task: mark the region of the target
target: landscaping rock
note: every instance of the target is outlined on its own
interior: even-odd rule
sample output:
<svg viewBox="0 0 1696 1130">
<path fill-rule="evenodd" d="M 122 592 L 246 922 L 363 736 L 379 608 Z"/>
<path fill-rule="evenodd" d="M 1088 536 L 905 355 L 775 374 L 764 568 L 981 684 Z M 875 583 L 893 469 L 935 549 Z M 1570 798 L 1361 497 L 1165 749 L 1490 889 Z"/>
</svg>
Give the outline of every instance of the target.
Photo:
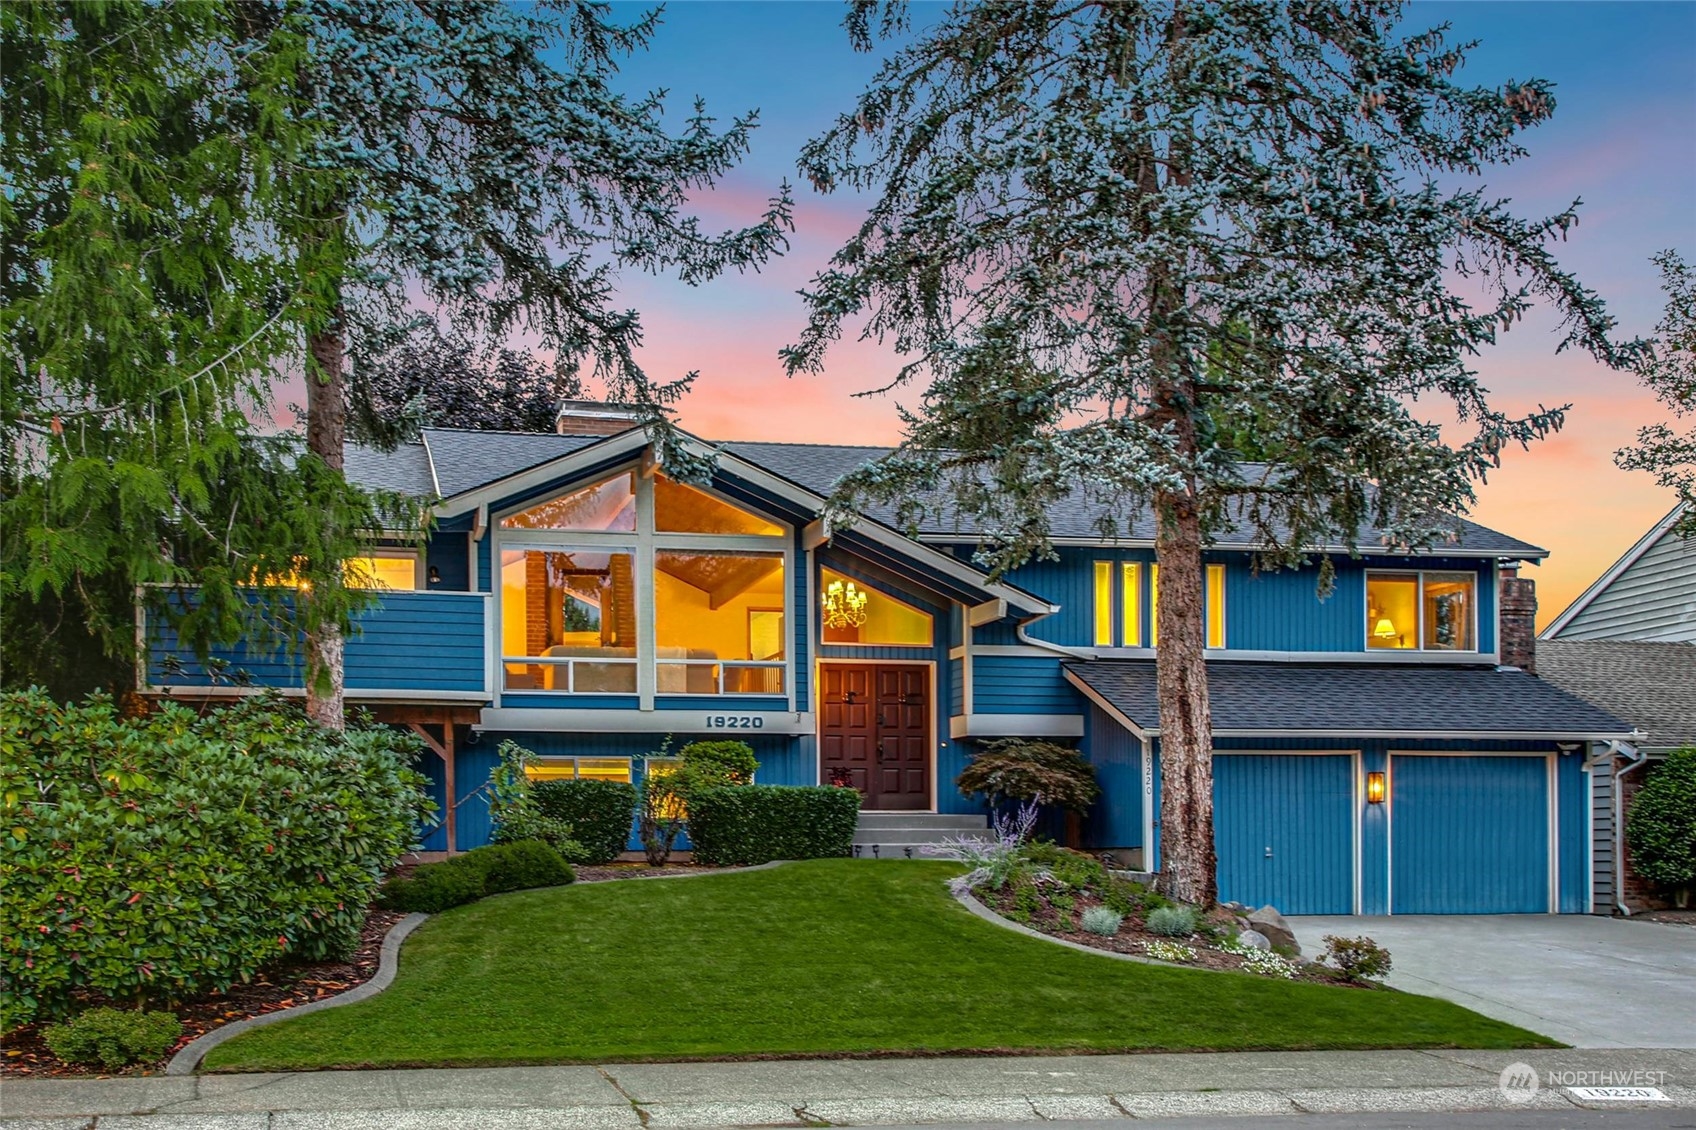
<svg viewBox="0 0 1696 1130">
<path fill-rule="evenodd" d="M 1246 929 L 1239 933 L 1236 940 L 1241 945 L 1260 950 L 1271 950 L 1271 942 L 1264 934 L 1252 929 Z"/>
<path fill-rule="evenodd" d="M 1275 907 L 1266 905 L 1248 915 L 1248 921 L 1252 929 L 1265 936 L 1273 947 L 1287 947 L 1299 955 L 1300 947 L 1295 935 Z"/>
</svg>

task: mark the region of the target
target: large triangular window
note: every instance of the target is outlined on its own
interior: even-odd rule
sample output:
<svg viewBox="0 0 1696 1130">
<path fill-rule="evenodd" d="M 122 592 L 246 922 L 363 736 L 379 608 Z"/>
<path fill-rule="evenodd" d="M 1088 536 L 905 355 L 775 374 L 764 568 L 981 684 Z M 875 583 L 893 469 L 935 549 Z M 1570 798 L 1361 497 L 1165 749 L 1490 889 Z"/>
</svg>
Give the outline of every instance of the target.
<svg viewBox="0 0 1696 1130">
<path fill-rule="evenodd" d="M 934 641 L 933 616 L 829 568 L 822 570 L 821 609 L 821 642 L 828 644 L 907 646 L 929 647 Z"/>
<path fill-rule="evenodd" d="M 781 527 L 763 518 L 690 486 L 657 475 L 654 482 L 654 512 L 656 532 L 768 536 L 780 536 L 783 532 Z"/>
<path fill-rule="evenodd" d="M 501 520 L 501 528 L 603 532 L 633 532 L 636 528 L 636 513 L 633 472 L 626 471 L 567 495 L 549 500 Z"/>
</svg>

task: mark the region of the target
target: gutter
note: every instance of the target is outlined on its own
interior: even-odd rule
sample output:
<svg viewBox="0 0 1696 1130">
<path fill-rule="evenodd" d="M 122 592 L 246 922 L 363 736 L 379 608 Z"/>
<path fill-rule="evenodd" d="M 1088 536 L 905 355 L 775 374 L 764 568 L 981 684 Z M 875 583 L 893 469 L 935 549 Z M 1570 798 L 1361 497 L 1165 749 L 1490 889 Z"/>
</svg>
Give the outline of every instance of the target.
<svg viewBox="0 0 1696 1130">
<path fill-rule="evenodd" d="M 1021 643 L 1038 649 L 1052 652 L 1074 659 L 1092 659 L 1096 656 L 1093 650 L 1066 646 L 1034 638 L 1027 634 L 1027 626 L 1053 613 L 1045 613 L 1019 622 L 1015 626 L 1015 637 Z"/>
</svg>

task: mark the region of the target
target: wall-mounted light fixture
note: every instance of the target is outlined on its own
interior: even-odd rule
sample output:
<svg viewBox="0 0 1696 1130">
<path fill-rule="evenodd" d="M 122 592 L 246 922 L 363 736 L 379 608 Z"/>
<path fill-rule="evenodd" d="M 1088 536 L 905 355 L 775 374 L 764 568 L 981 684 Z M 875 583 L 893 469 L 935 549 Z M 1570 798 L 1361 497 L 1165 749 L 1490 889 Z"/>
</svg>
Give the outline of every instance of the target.
<svg viewBox="0 0 1696 1130">
<path fill-rule="evenodd" d="M 1380 804 L 1384 802 L 1386 791 L 1386 776 L 1384 772 L 1376 771 L 1367 773 L 1366 797 L 1369 804 Z"/>
</svg>

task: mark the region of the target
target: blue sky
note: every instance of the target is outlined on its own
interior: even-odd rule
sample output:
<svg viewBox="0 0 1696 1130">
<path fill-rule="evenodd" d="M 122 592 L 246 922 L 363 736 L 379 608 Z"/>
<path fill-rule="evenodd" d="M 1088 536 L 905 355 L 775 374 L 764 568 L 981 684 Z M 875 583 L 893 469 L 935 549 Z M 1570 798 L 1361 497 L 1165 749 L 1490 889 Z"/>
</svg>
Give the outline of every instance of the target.
<svg viewBox="0 0 1696 1130">
<path fill-rule="evenodd" d="M 1482 178 L 1523 215 L 1553 212 L 1582 196 L 1581 224 L 1558 256 L 1607 300 L 1626 331 L 1649 333 L 1659 315 L 1660 296 L 1649 254 L 1670 246 L 1696 258 L 1696 3 L 1430 2 L 1408 7 L 1408 27 L 1452 23 L 1452 38 L 1481 40 L 1460 78 L 1481 85 L 1537 76 L 1554 82 L 1558 107 L 1554 119 L 1527 136 L 1531 157 Z M 625 299 L 642 311 L 649 338 L 643 359 L 657 378 L 699 368 L 702 375 L 682 414 L 685 425 L 713 437 L 880 443 L 895 436 L 895 407 L 886 399 L 855 399 L 850 394 L 883 382 L 892 356 L 875 346 L 847 344 L 833 353 L 825 377 L 785 379 L 775 353 L 799 331 L 805 312 L 795 292 L 818 269 L 859 217 L 853 198 L 822 198 L 797 183 L 798 228 L 790 254 L 757 276 L 730 277 L 697 289 L 645 277 L 625 278 Z M 1555 356 L 1551 320 L 1533 316 L 1479 362 L 1486 382 L 1509 409 L 1572 402 L 1569 428 L 1530 453 L 1516 453 L 1481 492 L 1478 519 L 1548 547 L 1555 555 L 1539 574 L 1546 621 L 1672 504 L 1641 475 L 1614 470 L 1610 454 L 1657 414 L 1654 402 L 1629 379 L 1577 356 Z M 728 225 L 753 218 L 762 199 L 788 177 L 801 144 L 828 126 L 872 76 L 878 60 L 849 50 L 839 3 L 686 1 L 669 5 L 652 49 L 626 63 L 623 82 L 634 92 L 665 86 L 678 113 L 698 94 L 720 118 L 758 107 L 762 123 L 748 159 L 702 207 L 707 216 Z M 941 7 L 921 4 L 913 12 L 920 25 Z M 616 13 L 633 18 L 645 5 L 615 4 Z"/>
</svg>

